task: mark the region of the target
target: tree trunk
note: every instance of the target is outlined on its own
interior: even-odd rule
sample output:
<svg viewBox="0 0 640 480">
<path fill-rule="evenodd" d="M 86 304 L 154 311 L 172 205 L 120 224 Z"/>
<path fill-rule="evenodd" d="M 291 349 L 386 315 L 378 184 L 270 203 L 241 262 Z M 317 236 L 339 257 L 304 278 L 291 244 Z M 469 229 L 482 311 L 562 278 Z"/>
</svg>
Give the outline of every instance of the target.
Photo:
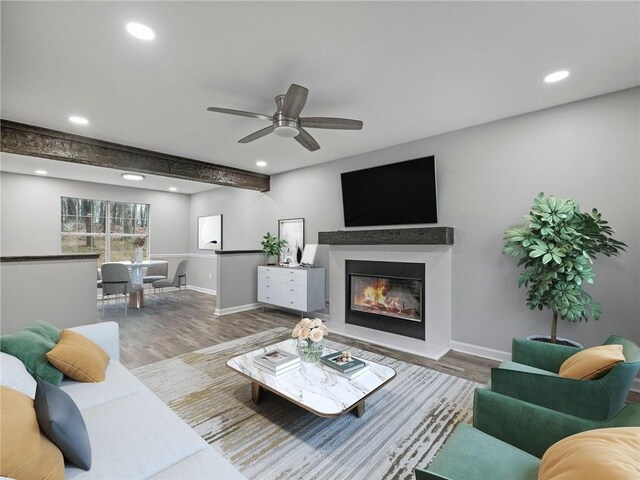
<svg viewBox="0 0 640 480">
<path fill-rule="evenodd" d="M 557 328 L 558 316 L 557 312 L 553 311 L 552 325 L 551 332 L 551 343 L 557 343 Z"/>
</svg>

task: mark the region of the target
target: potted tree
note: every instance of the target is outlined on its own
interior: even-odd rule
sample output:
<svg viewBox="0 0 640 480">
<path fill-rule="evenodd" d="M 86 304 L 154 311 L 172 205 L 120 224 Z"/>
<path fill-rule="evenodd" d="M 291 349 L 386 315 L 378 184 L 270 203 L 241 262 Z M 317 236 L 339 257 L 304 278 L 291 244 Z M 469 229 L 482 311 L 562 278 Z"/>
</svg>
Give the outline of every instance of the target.
<svg viewBox="0 0 640 480">
<path fill-rule="evenodd" d="M 261 243 L 262 247 L 262 251 L 265 255 L 267 259 L 267 264 L 272 265 L 277 264 L 278 258 L 283 249 L 287 246 L 288 242 L 285 239 L 281 240 L 267 232 L 266 236 L 263 236 L 263 240 Z"/>
<path fill-rule="evenodd" d="M 574 322 L 600 318 L 601 308 L 583 288 L 584 283 L 592 284 L 596 278 L 591 265 L 597 254 L 616 255 L 625 250 L 626 244 L 612 238 L 614 231 L 595 208 L 589 213 L 581 212 L 578 203 L 573 199 L 559 199 L 539 193 L 524 223 L 510 227 L 505 232 L 503 253 L 519 258 L 517 266 L 524 266 L 524 271 L 518 276 L 518 287 L 528 287 L 527 305 L 531 310 L 548 308 L 552 310 L 551 336 L 546 341 L 557 344 L 557 323 L 559 318 Z"/>
</svg>

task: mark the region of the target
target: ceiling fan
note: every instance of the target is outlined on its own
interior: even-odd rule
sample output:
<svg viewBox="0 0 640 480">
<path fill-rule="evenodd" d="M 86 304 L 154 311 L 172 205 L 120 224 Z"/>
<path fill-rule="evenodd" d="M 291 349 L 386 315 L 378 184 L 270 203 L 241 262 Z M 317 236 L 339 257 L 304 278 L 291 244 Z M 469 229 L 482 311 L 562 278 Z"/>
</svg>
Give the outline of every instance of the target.
<svg viewBox="0 0 640 480">
<path fill-rule="evenodd" d="M 255 132 L 239 140 L 238 143 L 249 143 L 273 132 L 282 137 L 293 138 L 310 151 L 315 151 L 320 148 L 319 143 L 302 127 L 311 128 L 350 130 L 360 130 L 363 126 L 363 121 L 342 118 L 322 117 L 299 117 L 305 105 L 308 94 L 308 89 L 296 84 L 291 84 L 286 94 L 275 96 L 277 109 L 273 116 L 262 114 L 209 106 L 208 111 L 261 119 L 269 121 L 271 125 Z"/>
</svg>

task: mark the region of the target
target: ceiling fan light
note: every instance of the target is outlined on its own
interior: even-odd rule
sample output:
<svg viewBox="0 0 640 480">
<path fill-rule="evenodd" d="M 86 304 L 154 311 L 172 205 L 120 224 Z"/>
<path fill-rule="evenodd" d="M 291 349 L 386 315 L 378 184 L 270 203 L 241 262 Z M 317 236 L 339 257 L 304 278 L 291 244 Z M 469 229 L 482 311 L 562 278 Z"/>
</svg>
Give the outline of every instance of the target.
<svg viewBox="0 0 640 480">
<path fill-rule="evenodd" d="M 281 137 L 290 138 L 296 137 L 299 133 L 299 131 L 297 128 L 289 126 L 277 126 L 274 131 L 277 135 Z"/>
</svg>

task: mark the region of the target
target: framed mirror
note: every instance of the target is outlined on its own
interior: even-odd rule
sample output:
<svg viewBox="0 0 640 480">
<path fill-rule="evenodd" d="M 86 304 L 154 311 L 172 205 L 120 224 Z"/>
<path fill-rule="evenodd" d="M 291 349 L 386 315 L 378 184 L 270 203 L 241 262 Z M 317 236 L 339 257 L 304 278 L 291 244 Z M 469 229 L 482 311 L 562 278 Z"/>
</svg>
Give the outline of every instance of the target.
<svg viewBox="0 0 640 480">
<path fill-rule="evenodd" d="M 198 217 L 198 250 L 222 250 L 223 245 L 222 236 L 222 214 L 218 215 L 211 215 Z"/>
<path fill-rule="evenodd" d="M 278 225 L 278 235 L 279 239 L 288 241 L 288 245 L 284 248 L 280 256 L 280 261 L 283 262 L 288 259 L 290 263 L 299 264 L 301 260 L 304 247 L 304 218 L 295 218 L 291 219 L 280 219 Z"/>
</svg>

